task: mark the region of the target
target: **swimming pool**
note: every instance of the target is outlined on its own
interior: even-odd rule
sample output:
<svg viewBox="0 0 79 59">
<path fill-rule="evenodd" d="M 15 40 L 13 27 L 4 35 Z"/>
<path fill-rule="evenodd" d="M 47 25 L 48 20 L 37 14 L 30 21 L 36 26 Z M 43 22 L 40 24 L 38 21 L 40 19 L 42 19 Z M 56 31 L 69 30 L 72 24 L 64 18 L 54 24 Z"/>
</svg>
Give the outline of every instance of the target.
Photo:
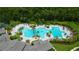
<svg viewBox="0 0 79 59">
<path fill-rule="evenodd" d="M 51 32 L 51 33 L 53 37 L 53 38 L 57 38 L 62 39 L 64 37 L 62 35 L 63 33 L 60 29 L 59 27 L 53 27 L 55 26 L 51 27 L 52 28 L 48 30 L 48 29 L 41 27 L 33 29 L 31 28 L 23 28 L 22 32 L 24 37 L 31 38 L 35 37 L 33 36 L 39 36 L 43 41 L 46 37 L 46 34 L 50 32 Z"/>
<path fill-rule="evenodd" d="M 59 27 L 52 27 L 51 31 L 54 38 L 57 38 L 62 39 L 62 33 L 63 33 L 60 29 Z"/>
<path fill-rule="evenodd" d="M 34 31 L 32 29 L 28 28 L 24 28 L 22 31 L 23 36 L 29 38 L 30 37 L 31 39 L 34 35 Z"/>
</svg>

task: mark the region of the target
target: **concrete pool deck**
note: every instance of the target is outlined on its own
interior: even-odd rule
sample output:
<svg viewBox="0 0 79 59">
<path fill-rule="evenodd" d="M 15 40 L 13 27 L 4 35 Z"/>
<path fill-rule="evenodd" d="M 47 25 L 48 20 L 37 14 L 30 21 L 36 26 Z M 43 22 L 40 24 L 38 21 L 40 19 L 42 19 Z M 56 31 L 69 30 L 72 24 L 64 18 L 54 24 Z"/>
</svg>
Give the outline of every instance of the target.
<svg viewBox="0 0 79 59">
<path fill-rule="evenodd" d="M 60 29 L 60 31 L 64 32 L 66 32 L 62 34 L 62 38 L 66 39 L 73 36 L 70 34 L 72 33 L 68 28 L 63 26 L 57 25 L 37 25 L 39 26 L 36 25 L 35 29 L 40 28 L 46 28 L 44 29 L 51 31 L 49 30 L 53 28 L 51 27 L 59 27 Z M 17 30 L 22 27 L 26 28 L 27 29 L 28 28 L 33 29 L 29 26 L 33 26 L 30 24 L 20 24 L 18 25 L 17 25 L 12 29 L 11 34 L 13 35 L 17 34 L 15 33 L 19 31 Z M 44 36 L 43 40 L 41 37 L 39 37 L 39 39 L 44 41 L 45 40 L 47 40 L 54 39 L 54 35 L 53 34 L 49 35 L 52 37 L 48 37 L 45 33 Z M 24 33 L 20 36 L 24 39 L 21 41 L 26 41 L 24 40 L 28 39 L 30 40 L 34 38 L 32 37 L 33 38 L 27 37 L 25 37 Z M 48 26 L 49 26 L 49 28 L 45 27 Z M 55 32 L 56 32 L 56 31 L 55 30 Z M 59 37 L 58 36 L 58 38 L 59 38 Z"/>
</svg>

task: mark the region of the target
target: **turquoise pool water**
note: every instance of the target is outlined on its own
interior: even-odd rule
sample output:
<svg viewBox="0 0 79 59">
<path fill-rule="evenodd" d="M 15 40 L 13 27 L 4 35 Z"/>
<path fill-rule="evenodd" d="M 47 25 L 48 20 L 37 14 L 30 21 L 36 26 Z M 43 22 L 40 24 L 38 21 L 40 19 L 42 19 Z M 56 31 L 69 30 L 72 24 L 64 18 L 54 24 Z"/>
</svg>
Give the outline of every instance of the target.
<svg viewBox="0 0 79 59">
<path fill-rule="evenodd" d="M 52 27 L 51 31 L 54 38 L 58 38 L 62 39 L 62 33 L 64 32 L 61 31 L 59 27 Z"/>
<path fill-rule="evenodd" d="M 29 38 L 30 37 L 31 39 L 34 35 L 34 31 L 33 30 L 28 28 L 24 28 L 22 31 L 22 32 L 24 36 L 24 37 L 28 37 Z"/>
<path fill-rule="evenodd" d="M 38 36 L 43 39 L 45 38 L 45 34 L 49 33 L 51 30 L 51 34 L 52 34 L 54 38 L 62 38 L 62 33 L 63 33 L 60 29 L 59 27 L 53 27 L 49 30 L 48 30 L 44 28 L 38 28 L 34 29 L 24 28 L 22 31 L 24 37 L 32 38 L 34 36 Z"/>
<path fill-rule="evenodd" d="M 45 34 L 48 32 L 50 32 L 44 28 L 37 28 L 36 30 L 35 28 L 36 34 L 36 35 L 40 36 L 42 39 L 45 38 Z"/>
</svg>

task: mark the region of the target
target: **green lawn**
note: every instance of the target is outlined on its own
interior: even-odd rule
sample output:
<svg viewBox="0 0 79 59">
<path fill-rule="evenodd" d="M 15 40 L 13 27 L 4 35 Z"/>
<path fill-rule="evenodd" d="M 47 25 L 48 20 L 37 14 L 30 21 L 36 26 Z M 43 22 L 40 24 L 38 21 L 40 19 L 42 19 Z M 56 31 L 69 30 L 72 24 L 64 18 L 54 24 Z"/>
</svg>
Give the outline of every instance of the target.
<svg viewBox="0 0 79 59">
<path fill-rule="evenodd" d="M 57 51 L 69 51 L 75 47 L 78 47 L 79 45 L 79 41 L 71 44 L 69 44 L 57 43 L 52 43 L 52 44 L 55 48 Z"/>
</svg>

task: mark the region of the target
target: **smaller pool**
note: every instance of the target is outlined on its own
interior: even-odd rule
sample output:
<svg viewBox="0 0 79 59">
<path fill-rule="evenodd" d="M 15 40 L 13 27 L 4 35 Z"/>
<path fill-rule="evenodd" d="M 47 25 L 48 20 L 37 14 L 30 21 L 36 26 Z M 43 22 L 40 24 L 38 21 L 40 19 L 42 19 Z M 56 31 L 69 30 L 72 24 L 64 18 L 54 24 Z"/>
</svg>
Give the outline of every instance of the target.
<svg viewBox="0 0 79 59">
<path fill-rule="evenodd" d="M 32 38 L 34 35 L 34 31 L 32 29 L 28 28 L 24 28 L 22 31 L 24 37 Z"/>
<path fill-rule="evenodd" d="M 62 39 L 62 35 L 63 33 L 60 29 L 59 27 L 52 27 L 52 29 L 50 30 L 54 38 L 57 38 Z"/>
</svg>

